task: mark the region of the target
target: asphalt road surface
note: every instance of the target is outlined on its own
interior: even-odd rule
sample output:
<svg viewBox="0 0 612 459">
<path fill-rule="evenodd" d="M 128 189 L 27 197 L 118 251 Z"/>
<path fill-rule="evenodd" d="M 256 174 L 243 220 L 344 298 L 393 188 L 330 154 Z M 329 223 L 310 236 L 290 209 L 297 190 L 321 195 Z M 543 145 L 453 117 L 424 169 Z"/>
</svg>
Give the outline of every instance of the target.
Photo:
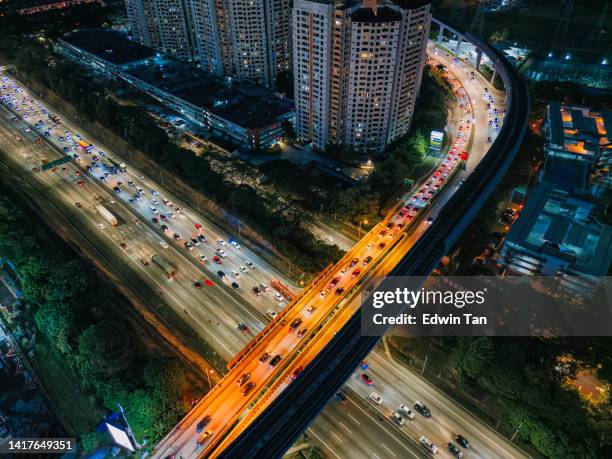
<svg viewBox="0 0 612 459">
<path fill-rule="evenodd" d="M 228 244 L 231 236 L 223 233 L 171 196 L 158 184 L 142 176 L 128 164 L 128 172 L 109 176 L 102 184 L 99 179 L 74 176 L 75 168 L 71 162 L 63 172 L 59 166 L 56 172 L 36 173 L 37 177 L 47 186 L 51 194 L 67 203 L 80 203 L 83 222 L 93 231 L 99 231 L 108 241 L 107 246 L 115 256 L 124 258 L 146 282 L 164 292 L 163 296 L 180 313 L 186 305 L 193 325 L 224 357 L 233 356 L 249 338 L 238 330 L 238 322 L 246 323 L 254 331 L 259 330 L 266 319 L 261 313 L 278 306 L 270 291 L 258 298 L 248 287 L 282 277 L 243 248 L 236 249 Z M 341 457 L 410 457 L 424 454 L 423 450 L 407 437 L 419 438 L 420 433 L 406 428 L 400 429 L 385 418 L 381 421 L 368 403 L 351 396 L 346 404 L 333 401 L 309 430 L 313 439 L 320 442 L 327 453 Z M 26 125 L 12 119 L 13 115 L 3 109 L 0 130 L 0 146 L 30 170 L 40 166 L 43 156 L 52 159 L 61 156 L 44 143 L 35 144 L 33 132 L 25 133 Z M 487 137 L 493 133 L 491 128 L 480 129 L 488 122 L 482 91 L 484 85 L 478 77 L 473 83 L 466 72 L 468 93 L 474 98 L 475 136 L 467 170 L 455 179 L 456 184 L 476 164 L 488 146 Z M 465 411 L 458 406 L 452 409 L 463 416 L 455 420 L 444 408 L 445 402 L 429 402 L 430 408 L 440 407 L 439 414 L 427 423 L 438 426 L 423 432 L 441 447 L 451 430 L 464 429 L 465 434 L 472 442 L 481 443 L 468 435 Z M 384 376 L 403 369 L 383 363 L 385 373 L 373 364 L 372 369 L 376 381 L 380 376 L 386 390 L 382 395 L 394 402 L 402 397 L 426 399 L 427 390 L 436 390 L 412 374 L 423 386 L 418 394 L 405 393 L 398 389 L 398 378 Z M 160 270 L 152 265 L 146 266 L 141 261 L 157 252 L 177 267 L 179 273 L 175 281 L 168 281 Z M 197 236 L 196 223 L 204 224 L 204 234 L 209 240 L 190 252 L 172 240 L 171 236 L 175 231 L 184 238 Z M 102 203 L 123 222 L 113 229 L 93 208 L 100 203 L 93 198 L 94 193 L 101 197 Z M 242 284 L 238 295 L 226 286 L 220 286 L 216 272 L 220 268 L 231 278 L 231 271 L 237 271 L 241 277 L 233 280 Z M 174 212 L 177 218 L 171 218 L 170 235 L 164 238 L 160 223 L 154 225 L 150 219 L 164 212 Z M 71 130 L 73 139 L 78 129 L 63 122 L 48 139 L 61 148 L 68 145 L 57 138 Z M 132 197 L 136 187 L 143 188 L 144 198 L 133 205 L 127 203 L 128 191 Z M 219 247 L 228 254 L 219 266 L 209 263 Z M 197 289 L 191 286 L 191 281 L 209 279 L 215 284 Z M 100 149 L 96 146 L 90 155 L 76 149 L 70 152 L 83 157 L 81 165 Z M 486 456 L 476 455 L 471 457 L 520 457 L 516 450 L 511 456 L 497 455 L 494 448 Z M 257 268 L 244 273 L 239 268 L 249 259 Z M 454 65 L 446 58 L 448 70 L 459 73 L 461 64 Z M 121 194 L 111 191 L 118 181 L 123 182 Z M 358 386 L 356 392 L 367 400 L 369 393 Z M 161 199 L 169 199 L 176 204 L 169 209 Z M 504 442 L 488 430 L 494 441 L 505 446 Z M 199 262 L 199 254 L 207 257 L 208 265 Z M 219 238 L 227 242 L 223 248 L 215 242 Z M 134 181 L 133 191 L 128 189 L 128 180 Z M 474 448 L 474 452 L 487 451 L 483 446 Z M 85 180 L 82 186 L 75 184 L 80 179 Z M 159 245 L 164 239 L 169 248 Z M 350 381 L 350 386 L 363 382 Z M 148 206 L 157 208 L 155 214 Z M 152 195 L 151 190 L 157 191 L 159 195 Z M 16 132 L 23 140 L 16 140 Z M 35 137 L 44 137 L 41 131 Z M 452 192 L 451 186 L 443 192 Z M 174 207 L 181 209 L 180 215 Z M 119 161 L 119 156 L 111 153 Z"/>
</svg>

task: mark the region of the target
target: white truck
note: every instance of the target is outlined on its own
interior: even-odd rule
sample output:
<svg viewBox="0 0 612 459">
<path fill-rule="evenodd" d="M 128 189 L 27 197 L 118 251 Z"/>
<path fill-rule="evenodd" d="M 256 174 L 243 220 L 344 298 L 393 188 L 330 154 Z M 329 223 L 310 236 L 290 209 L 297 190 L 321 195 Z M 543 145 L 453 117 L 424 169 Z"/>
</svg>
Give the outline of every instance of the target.
<svg viewBox="0 0 612 459">
<path fill-rule="evenodd" d="M 101 216 L 109 223 L 113 226 L 117 226 L 118 222 L 115 216 L 107 209 L 103 206 L 102 205 L 98 205 L 97 204 L 96 209 Z"/>
</svg>

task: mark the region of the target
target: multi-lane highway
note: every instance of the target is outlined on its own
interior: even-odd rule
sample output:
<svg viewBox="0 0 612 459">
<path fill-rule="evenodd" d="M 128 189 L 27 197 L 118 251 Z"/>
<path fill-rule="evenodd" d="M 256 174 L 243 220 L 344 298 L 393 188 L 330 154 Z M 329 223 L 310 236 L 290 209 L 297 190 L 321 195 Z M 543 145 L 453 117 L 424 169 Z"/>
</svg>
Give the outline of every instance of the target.
<svg viewBox="0 0 612 459">
<path fill-rule="evenodd" d="M 74 205 L 77 201 L 83 206 L 79 208 L 92 230 L 100 231 L 115 248 L 118 255 L 126 257 L 148 282 L 159 286 L 168 300 L 180 312 L 187 305 L 195 327 L 201 329 L 203 334 L 225 357 L 232 356 L 246 342 L 245 335 L 238 330 L 237 323 L 246 323 L 254 330 L 259 330 L 263 325 L 263 319 L 260 315 L 249 312 L 249 307 L 227 288 L 218 288 L 219 281 L 215 274 L 216 265 L 212 265 L 212 273 L 199 266 L 198 254 L 206 255 L 209 263 L 219 245 L 215 247 L 216 238 L 222 238 L 227 242 L 229 238 L 195 215 L 186 205 L 178 204 L 171 208 L 163 203 L 164 198 L 176 201 L 160 187 L 149 180 L 144 179 L 128 165 L 128 174 L 105 175 L 105 182 L 100 183 L 101 171 L 91 180 L 85 179 L 83 185 L 76 185 L 78 176 L 71 175 L 76 171 L 70 164 L 64 172 L 60 167 L 54 172 L 36 173 L 59 198 Z M 260 272 L 271 271 L 266 275 L 252 280 L 253 286 L 261 282 L 269 284 L 270 278 L 280 278 L 250 254 L 244 255 L 245 249 L 236 249 L 227 244 L 223 249 L 229 255 L 218 268 L 223 269 L 231 280 L 240 283 L 243 296 L 256 305 L 260 313 L 264 312 L 277 302 L 271 300 L 271 292 L 259 297 L 243 286 L 243 280 Z M 7 124 L 12 124 L 20 131 L 21 141 L 16 140 L 15 132 L 6 131 L 4 139 L 10 147 L 5 150 L 19 152 L 23 158 L 19 160 L 31 169 L 41 166 L 40 150 L 53 159 L 47 146 L 33 143 L 33 133 L 25 133 L 25 126 L 7 118 Z M 357 433 L 352 442 L 357 450 L 374 451 L 381 457 L 395 457 L 387 448 L 401 452 L 402 448 L 395 450 L 394 438 L 402 438 L 402 433 L 389 430 L 388 420 L 379 425 L 372 419 L 366 418 L 356 425 L 364 426 L 366 432 L 377 428 L 387 439 L 362 448 L 358 446 L 367 441 Z M 141 261 L 153 253 L 159 253 L 178 267 L 179 275 L 175 281 L 169 283 L 160 271 L 151 265 L 145 266 Z M 97 194 L 108 208 L 116 214 L 123 223 L 116 230 L 107 224 L 93 208 L 98 202 L 92 195 Z M 175 231 L 183 237 L 181 244 L 174 243 L 171 237 L 166 237 L 167 249 L 158 244 L 163 238 L 161 223 L 152 224 L 151 218 L 155 217 L 161 220 L 159 213 L 164 213 L 170 220 L 171 236 Z M 470 163 L 478 161 L 478 156 L 486 151 L 486 130 L 476 128 L 472 153 L 468 161 L 468 170 L 460 174 L 469 173 Z M 200 233 L 195 227 L 196 223 L 202 223 L 209 243 L 202 243 L 191 253 L 182 244 L 186 238 Z M 66 138 L 66 129 L 74 139 L 78 130 L 71 126 L 67 129 L 65 120 L 63 126 L 46 139 L 53 142 L 56 147 L 73 146 L 59 140 L 59 136 Z M 328 278 L 327 298 L 331 298 L 336 288 L 350 288 L 357 277 L 347 276 L 335 285 L 329 285 L 335 277 Z M 437 193 L 436 183 L 426 186 L 423 192 L 409 207 L 422 207 L 429 199 L 428 192 Z M 465 73 L 467 90 L 475 95 L 473 103 L 478 104 L 486 95 L 478 93 L 478 81 L 473 82 L 471 91 L 469 74 Z M 209 287 L 204 284 L 201 290 L 192 287 L 191 282 L 197 279 L 204 283 L 204 279 L 212 279 L 216 285 Z M 387 235 L 383 235 L 381 240 L 368 249 L 364 242 L 365 250 L 375 253 L 386 248 L 379 248 L 380 242 L 388 242 Z M 138 187 L 143 188 L 144 196 L 133 204 L 128 204 L 128 195 L 133 198 Z M 475 126 L 482 126 L 479 115 L 487 116 L 487 110 L 474 109 Z M 312 430 L 315 440 L 318 432 L 327 433 L 331 431 L 316 422 Z M 72 149 L 71 153 L 89 159 L 99 151 L 97 146 L 91 154 Z M 339 447 L 335 441 L 323 441 L 323 446 L 333 451 Z M 335 425 L 347 425 L 348 415 L 342 415 Z M 258 270 L 250 270 L 244 263 L 250 260 L 257 266 Z M 112 192 L 118 181 L 122 182 L 121 193 Z M 453 191 L 454 184 L 445 188 L 439 196 Z M 230 277 L 233 269 L 242 276 L 236 280 Z M 429 211 L 434 212 L 441 201 L 439 197 Z M 182 209 L 180 216 L 173 218 L 169 213 L 178 213 L 174 207 Z M 342 405 L 333 416 L 338 416 L 346 405 Z M 151 189 L 158 191 L 159 195 L 151 196 Z M 247 275 L 240 270 L 240 265 L 247 269 Z M 43 137 L 45 131 L 41 129 L 37 137 Z M 451 71 L 454 63 L 448 62 L 448 67 Z M 403 437 L 409 448 L 415 448 Z M 115 201 L 122 198 L 126 205 Z M 142 218 L 135 224 L 134 217 Z M 148 207 L 156 207 L 157 213 Z M 126 245 L 125 249 L 120 246 L 122 242 Z M 134 182 L 134 186 L 129 185 L 130 180 Z"/>
<path fill-rule="evenodd" d="M 406 201 L 406 205 L 398 212 L 378 225 L 354 246 L 340 262 L 314 282 L 284 313 L 255 340 L 225 378 L 181 423 L 181 429 L 160 445 L 159 455 L 176 454 L 187 456 L 209 454 L 209 450 L 221 451 L 228 444 L 290 383 L 328 341 L 343 324 L 342 316 L 350 317 L 345 300 L 351 297 L 350 291 L 360 283 L 370 267 L 390 259 L 400 260 L 436 216 L 438 208 L 446 202 L 439 197 L 452 193 L 449 182 L 459 170 L 459 165 L 467 158 L 464 151 L 472 134 L 472 127 L 477 118 L 474 106 L 479 100 L 484 109 L 479 106 L 478 119 L 482 127 L 477 144 L 484 145 L 492 141 L 487 118 L 489 113 L 496 115 L 498 126 L 502 121 L 503 109 L 493 108 L 494 98 L 487 89 L 482 89 L 482 94 L 478 93 L 478 81 L 473 73 L 461 75 L 460 70 L 466 68 L 458 61 L 449 61 L 449 76 L 453 74 L 452 68 L 457 67 L 458 78 L 452 78 L 457 96 L 463 100 L 466 116 L 460 123 L 456 137 L 445 159 L 433 174 L 424 181 Z M 477 163 L 487 150 L 484 146 L 474 162 Z M 461 83 L 463 79 L 472 90 L 468 93 Z M 198 423 L 207 424 L 200 429 L 193 429 Z M 492 130 L 500 129 L 491 123 Z"/>
<path fill-rule="evenodd" d="M 11 110 L 2 109 L 4 150 L 25 168 L 59 200 L 75 209 L 78 218 L 115 248 L 122 248 L 116 254 L 128 263 L 150 287 L 159 292 L 169 305 L 180 315 L 189 315 L 187 320 L 223 358 L 230 359 L 266 321 L 266 311 L 280 309 L 286 302 L 270 285 L 274 278 L 290 286 L 289 281 L 244 247 L 231 245 L 231 237 L 197 215 L 187 206 L 130 166 L 123 172 L 112 174 L 104 171 L 101 162 L 108 159 L 110 152 L 96 145 L 89 154 L 78 146 L 78 130 L 65 119 L 58 125 L 49 120 L 42 106 L 23 91 L 15 87 L 9 88 L 12 83 L 6 77 L 2 82 L 4 101 L 12 104 Z M 168 281 L 161 269 L 150 262 L 152 254 L 158 254 L 177 268 L 176 278 Z M 64 154 L 74 155 L 75 160 L 49 171 L 40 170 L 43 162 L 60 158 Z M 117 217 L 119 225 L 114 228 L 95 208 L 101 204 Z M 184 245 L 189 239 L 204 236 L 206 240 L 190 251 Z M 89 174 L 86 167 L 93 163 L 99 163 Z M 247 324 L 249 331 L 239 330 L 239 324 Z M 256 286 L 261 290 L 261 296 L 252 291 Z M 181 235 L 180 241 L 175 241 L 174 234 Z M 47 122 L 38 129 L 40 119 Z M 167 232 L 163 232 L 162 225 L 168 227 Z M 261 283 L 268 288 L 264 293 Z M 120 182 L 119 192 L 114 191 Z M 234 281 L 239 289 L 231 286 Z M 141 198 L 131 202 L 139 194 Z M 112 155 L 118 162 L 120 157 Z"/>
</svg>

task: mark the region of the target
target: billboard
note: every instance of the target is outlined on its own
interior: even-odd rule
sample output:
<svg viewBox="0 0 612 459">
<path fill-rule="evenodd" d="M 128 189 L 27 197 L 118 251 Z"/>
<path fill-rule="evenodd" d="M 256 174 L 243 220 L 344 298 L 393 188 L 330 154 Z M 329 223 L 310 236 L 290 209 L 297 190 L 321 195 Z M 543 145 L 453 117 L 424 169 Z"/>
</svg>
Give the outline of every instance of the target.
<svg viewBox="0 0 612 459">
<path fill-rule="evenodd" d="M 445 133 L 441 131 L 437 131 L 433 130 L 430 135 L 430 148 L 436 150 L 441 150 L 443 141 L 444 139 Z"/>
<path fill-rule="evenodd" d="M 106 421 L 106 426 L 115 443 L 124 448 L 132 452 L 136 451 L 135 450 L 129 437 L 125 431 L 112 425 Z"/>
</svg>

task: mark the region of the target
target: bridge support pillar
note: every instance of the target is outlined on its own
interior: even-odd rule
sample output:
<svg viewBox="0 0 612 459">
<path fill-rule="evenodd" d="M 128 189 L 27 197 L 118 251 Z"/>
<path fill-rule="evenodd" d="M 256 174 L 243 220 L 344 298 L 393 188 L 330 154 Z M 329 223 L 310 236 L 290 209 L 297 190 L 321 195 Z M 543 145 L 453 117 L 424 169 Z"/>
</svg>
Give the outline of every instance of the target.
<svg viewBox="0 0 612 459">
<path fill-rule="evenodd" d="M 482 58 L 482 54 L 483 54 L 482 50 L 478 49 L 477 48 L 477 53 L 476 55 L 474 67 L 475 71 L 478 71 Z"/>
<path fill-rule="evenodd" d="M 459 36 L 458 39 L 457 44 L 455 50 L 455 55 L 458 56 L 459 56 L 460 48 L 462 44 L 462 40 L 463 40 L 462 36 Z"/>
<path fill-rule="evenodd" d="M 440 24 L 440 28 L 438 34 L 437 40 L 438 42 L 442 42 L 444 34 L 445 28 L 443 24 L 441 22 Z"/>
<path fill-rule="evenodd" d="M 497 71 L 495 67 L 494 66 L 492 76 L 490 80 L 490 83 L 493 84 L 493 82 L 497 75 Z"/>
</svg>

